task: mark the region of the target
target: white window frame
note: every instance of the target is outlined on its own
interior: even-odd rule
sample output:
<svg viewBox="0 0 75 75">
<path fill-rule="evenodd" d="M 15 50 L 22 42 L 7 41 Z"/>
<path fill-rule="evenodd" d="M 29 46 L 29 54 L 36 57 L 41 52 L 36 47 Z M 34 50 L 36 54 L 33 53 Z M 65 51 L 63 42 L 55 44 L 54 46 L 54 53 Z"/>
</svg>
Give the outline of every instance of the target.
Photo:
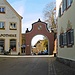
<svg viewBox="0 0 75 75">
<path fill-rule="evenodd" d="M 5 7 L 0 7 L 0 13 L 5 13 Z"/>
<path fill-rule="evenodd" d="M 17 23 L 15 22 L 10 22 L 10 24 L 9 29 L 12 30 L 16 30 L 17 28 Z M 15 26 L 14 27 L 14 25 L 15 25 Z"/>
<path fill-rule="evenodd" d="M 4 29 L 5 27 L 5 22 L 1 22 L 0 20 L 0 29 Z"/>
</svg>

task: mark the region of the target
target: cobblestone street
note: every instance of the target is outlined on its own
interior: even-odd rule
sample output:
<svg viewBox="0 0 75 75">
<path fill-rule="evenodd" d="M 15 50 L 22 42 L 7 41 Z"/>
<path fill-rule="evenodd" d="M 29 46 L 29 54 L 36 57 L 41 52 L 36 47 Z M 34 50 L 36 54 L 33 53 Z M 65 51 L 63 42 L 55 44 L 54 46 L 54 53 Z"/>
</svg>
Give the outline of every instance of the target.
<svg viewBox="0 0 75 75">
<path fill-rule="evenodd" d="M 2 58 L 1 56 L 0 61 L 0 75 L 75 75 L 75 69 L 73 69 L 55 60 L 57 59 L 53 57 L 13 57 L 9 58 L 7 57 L 3 58 L 5 57 Z"/>
</svg>

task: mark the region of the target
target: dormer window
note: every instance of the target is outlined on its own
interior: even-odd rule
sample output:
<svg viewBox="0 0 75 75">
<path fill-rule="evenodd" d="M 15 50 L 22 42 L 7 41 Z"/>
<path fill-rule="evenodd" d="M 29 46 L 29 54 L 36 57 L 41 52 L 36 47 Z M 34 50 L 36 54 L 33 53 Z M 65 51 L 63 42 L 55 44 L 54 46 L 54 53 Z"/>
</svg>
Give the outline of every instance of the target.
<svg viewBox="0 0 75 75">
<path fill-rule="evenodd" d="M 11 25 L 9 26 L 10 30 L 16 30 L 17 29 L 16 25 L 17 24 L 13 22 L 9 24 Z"/>
<path fill-rule="evenodd" d="M 0 7 L 0 13 L 5 13 L 5 7 Z"/>
</svg>

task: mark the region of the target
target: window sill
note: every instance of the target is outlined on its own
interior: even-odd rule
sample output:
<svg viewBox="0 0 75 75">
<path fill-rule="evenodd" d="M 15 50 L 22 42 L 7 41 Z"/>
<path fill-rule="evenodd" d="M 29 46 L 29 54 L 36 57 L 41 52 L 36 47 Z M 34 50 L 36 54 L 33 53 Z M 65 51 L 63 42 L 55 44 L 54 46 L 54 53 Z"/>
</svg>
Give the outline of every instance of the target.
<svg viewBox="0 0 75 75">
<path fill-rule="evenodd" d="M 72 47 L 74 46 L 72 44 L 68 44 L 67 47 L 67 48 Z"/>
<path fill-rule="evenodd" d="M 60 48 L 64 48 L 64 46 L 60 46 Z"/>
<path fill-rule="evenodd" d="M 9 29 L 12 30 L 18 30 L 16 29 Z"/>
<path fill-rule="evenodd" d="M 0 12 L 1 14 L 5 14 L 5 12 Z"/>
<path fill-rule="evenodd" d="M 0 28 L 0 30 L 5 30 L 5 28 Z"/>
</svg>

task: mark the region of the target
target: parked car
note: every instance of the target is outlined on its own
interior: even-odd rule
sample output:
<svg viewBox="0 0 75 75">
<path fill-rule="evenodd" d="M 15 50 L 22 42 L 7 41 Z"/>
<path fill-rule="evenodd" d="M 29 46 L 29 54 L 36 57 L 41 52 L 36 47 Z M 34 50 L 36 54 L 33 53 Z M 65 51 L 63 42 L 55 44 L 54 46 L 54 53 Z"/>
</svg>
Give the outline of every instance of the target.
<svg viewBox="0 0 75 75">
<path fill-rule="evenodd" d="M 37 53 L 39 54 L 37 55 L 43 55 L 43 51 L 41 51 Z"/>
<path fill-rule="evenodd" d="M 43 53 L 44 55 L 48 55 L 48 50 L 44 50 Z"/>
</svg>

